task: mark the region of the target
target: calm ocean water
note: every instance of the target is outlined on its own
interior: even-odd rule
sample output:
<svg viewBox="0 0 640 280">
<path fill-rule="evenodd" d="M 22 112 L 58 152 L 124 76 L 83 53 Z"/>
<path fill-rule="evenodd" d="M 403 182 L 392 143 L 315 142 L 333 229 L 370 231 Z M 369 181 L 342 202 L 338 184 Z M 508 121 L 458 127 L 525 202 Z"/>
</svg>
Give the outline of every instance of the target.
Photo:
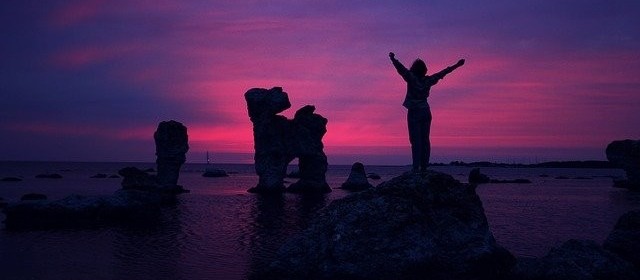
<svg viewBox="0 0 640 280">
<path fill-rule="evenodd" d="M 266 265 L 286 238 L 302 230 L 319 209 L 349 193 L 336 189 L 326 196 L 311 198 L 287 193 L 279 198 L 266 198 L 245 192 L 258 182 L 252 165 L 215 165 L 231 173 L 228 178 L 205 178 L 200 175 L 206 166 L 200 164 L 186 164 L 178 182 L 192 191 L 180 196 L 178 205 L 164 210 L 160 219 L 143 226 L 132 225 L 85 229 L 12 232 L 0 227 L 0 279 L 247 279 Z M 609 233 L 619 216 L 627 211 L 640 209 L 640 194 L 612 188 L 612 177 L 624 177 L 622 170 L 573 169 L 481 168 L 482 172 L 496 179 L 527 178 L 533 184 L 488 184 L 477 187 L 492 231 L 498 242 L 518 256 L 541 256 L 551 248 L 569 239 L 591 239 L 601 242 Z M 22 182 L 0 182 L 0 196 L 7 201 L 17 200 L 23 193 L 36 192 L 46 194 L 51 199 L 59 199 L 71 194 L 91 195 L 112 193 L 120 187 L 120 179 L 93 179 L 89 177 L 97 173 L 114 174 L 122 167 L 133 166 L 144 168 L 154 167 L 154 164 L 108 163 L 52 163 L 0 162 L 0 178 L 10 176 L 24 178 Z M 369 180 L 374 185 L 403 173 L 408 167 L 388 166 L 366 166 L 367 171 L 379 174 L 382 180 Z M 330 187 L 337 187 L 348 177 L 350 166 L 330 166 L 327 176 Z M 432 167 L 449 174 L 464 182 L 470 169 L 465 167 Z M 60 173 L 63 179 L 37 179 L 33 176 L 43 173 Z M 569 179 L 556 179 L 560 175 Z"/>
</svg>

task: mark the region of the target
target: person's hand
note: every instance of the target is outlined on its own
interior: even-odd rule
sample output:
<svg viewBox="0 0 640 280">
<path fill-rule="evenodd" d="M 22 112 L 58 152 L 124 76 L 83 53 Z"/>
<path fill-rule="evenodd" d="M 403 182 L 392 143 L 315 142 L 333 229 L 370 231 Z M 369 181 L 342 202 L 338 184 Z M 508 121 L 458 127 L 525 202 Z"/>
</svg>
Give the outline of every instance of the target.
<svg viewBox="0 0 640 280">
<path fill-rule="evenodd" d="M 395 55 L 392 51 L 391 53 L 390 51 L 389 56 L 391 59 L 395 59 Z"/>
<path fill-rule="evenodd" d="M 465 64 L 465 59 L 460 59 L 456 64 L 457 66 L 461 66 Z"/>
</svg>

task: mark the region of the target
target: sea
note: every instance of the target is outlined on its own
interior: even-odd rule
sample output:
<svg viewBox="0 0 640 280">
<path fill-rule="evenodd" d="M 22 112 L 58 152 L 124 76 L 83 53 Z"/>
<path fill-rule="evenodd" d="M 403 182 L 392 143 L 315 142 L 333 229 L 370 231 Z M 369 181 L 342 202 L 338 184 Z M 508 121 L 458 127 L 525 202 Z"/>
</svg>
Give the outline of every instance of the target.
<svg viewBox="0 0 640 280">
<path fill-rule="evenodd" d="M 11 231 L 0 225 L 0 279 L 259 279 L 259 272 L 270 263 L 280 245 L 293 235 L 303 230 L 322 208 L 351 193 L 337 188 L 348 178 L 350 165 L 329 165 L 327 180 L 333 191 L 325 195 L 311 197 L 293 194 L 267 198 L 246 192 L 259 181 L 252 164 L 217 164 L 212 166 L 228 171 L 230 177 L 210 178 L 202 176 L 206 164 L 184 164 L 178 183 L 192 192 L 179 195 L 178 205 L 164 209 L 157 221 L 147 223 L 74 229 Z M 518 257 L 539 257 L 568 239 L 588 239 L 603 242 L 620 216 L 629 210 L 640 210 L 640 194 L 612 187 L 613 178 L 624 178 L 624 171 L 615 169 L 523 168 L 487 167 L 480 171 L 495 179 L 530 179 L 531 184 L 486 184 L 476 187 L 496 241 Z M 155 163 L 6 162 L 0 162 L 0 177 L 17 177 L 23 180 L 18 182 L 0 182 L 0 196 L 6 202 L 16 202 L 25 193 L 43 193 L 51 200 L 60 199 L 72 194 L 85 195 L 111 194 L 120 188 L 121 178 L 89 178 L 98 173 L 113 175 L 122 167 L 155 168 Z M 369 181 L 375 185 L 408 171 L 408 166 L 365 166 L 367 173 L 377 173 L 382 179 Z M 467 181 L 470 167 L 452 166 L 433 166 L 433 170 L 444 172 L 463 182 Z M 41 179 L 34 176 L 44 173 L 59 173 L 63 179 Z M 297 166 L 289 166 L 292 172 Z M 297 179 L 286 179 L 290 183 Z"/>
</svg>

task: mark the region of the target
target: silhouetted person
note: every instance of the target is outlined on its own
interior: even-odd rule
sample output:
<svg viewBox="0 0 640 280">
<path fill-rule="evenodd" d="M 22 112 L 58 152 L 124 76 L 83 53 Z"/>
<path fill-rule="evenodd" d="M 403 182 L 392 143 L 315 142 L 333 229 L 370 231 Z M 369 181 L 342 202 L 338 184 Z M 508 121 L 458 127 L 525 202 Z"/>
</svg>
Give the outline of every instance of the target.
<svg viewBox="0 0 640 280">
<path fill-rule="evenodd" d="M 427 75 L 427 65 L 420 59 L 416 59 L 409 70 L 400 62 L 395 57 L 394 53 L 390 51 L 389 56 L 393 64 L 398 72 L 407 83 L 407 92 L 403 104 L 408 110 L 407 118 L 410 142 L 412 151 L 413 167 L 413 171 L 425 171 L 429 164 L 430 150 L 430 141 L 429 139 L 432 116 L 429 105 L 427 101 L 431 86 L 435 85 L 438 81 L 451 72 L 465 63 L 464 59 L 459 60 L 456 64 L 448 67 L 443 70 L 432 75 Z"/>
</svg>

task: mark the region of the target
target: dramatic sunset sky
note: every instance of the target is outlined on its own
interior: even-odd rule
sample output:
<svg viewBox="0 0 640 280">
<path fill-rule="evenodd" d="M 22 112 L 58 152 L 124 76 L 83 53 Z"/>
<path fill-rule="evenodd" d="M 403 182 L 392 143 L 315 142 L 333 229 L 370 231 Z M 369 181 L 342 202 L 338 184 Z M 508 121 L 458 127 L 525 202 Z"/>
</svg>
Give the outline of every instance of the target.
<svg viewBox="0 0 640 280">
<path fill-rule="evenodd" d="M 329 122 L 324 142 L 330 163 L 405 164 L 410 160 L 405 110 L 401 105 L 406 86 L 387 58 L 391 50 L 407 67 L 417 56 L 424 59 L 432 73 L 465 58 L 468 63 L 432 88 L 430 102 L 434 117 L 432 129 L 433 161 L 480 160 L 529 163 L 535 161 L 605 159 L 604 149 L 611 140 L 640 137 L 640 1 L 593 0 L 573 1 L 450 1 L 446 0 L 394 1 L 262 1 L 110 0 L 46 1 L 1 1 L 0 7 L 0 160 L 129 161 L 154 161 L 153 133 L 159 121 L 174 119 L 187 125 L 191 148 L 187 160 L 201 163 L 208 149 L 216 162 L 251 162 L 253 149 L 252 129 L 243 95 L 249 88 L 283 86 L 293 106 L 283 114 L 289 117 L 304 104 L 313 104 Z"/>
</svg>

